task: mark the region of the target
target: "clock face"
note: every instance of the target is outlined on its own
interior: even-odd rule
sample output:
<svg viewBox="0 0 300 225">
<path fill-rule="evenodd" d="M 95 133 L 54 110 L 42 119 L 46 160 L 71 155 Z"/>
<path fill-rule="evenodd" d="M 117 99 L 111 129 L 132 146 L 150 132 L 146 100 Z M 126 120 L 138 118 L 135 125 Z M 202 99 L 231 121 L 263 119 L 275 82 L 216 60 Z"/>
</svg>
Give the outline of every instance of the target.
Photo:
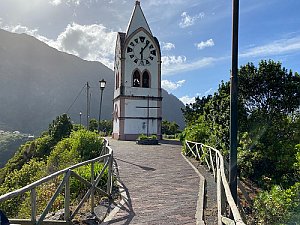
<svg viewBox="0 0 300 225">
<path fill-rule="evenodd" d="M 126 51 L 129 56 L 137 65 L 142 66 L 149 66 L 156 56 L 157 52 L 152 42 L 144 36 L 138 36 L 130 41 Z"/>
</svg>

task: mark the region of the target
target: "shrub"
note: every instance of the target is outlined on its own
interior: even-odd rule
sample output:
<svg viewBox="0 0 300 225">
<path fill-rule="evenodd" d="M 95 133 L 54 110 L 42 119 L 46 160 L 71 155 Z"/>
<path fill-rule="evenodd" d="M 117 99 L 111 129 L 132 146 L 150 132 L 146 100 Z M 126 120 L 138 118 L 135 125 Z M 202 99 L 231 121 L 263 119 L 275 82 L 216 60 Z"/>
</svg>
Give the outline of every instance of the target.
<svg viewBox="0 0 300 225">
<path fill-rule="evenodd" d="M 81 182 L 77 179 L 75 178 L 71 178 L 70 183 L 70 188 L 73 200 L 74 199 L 78 198 L 77 197 L 82 195 L 86 185 Z M 91 180 L 91 165 L 85 165 L 75 169 L 75 172 L 86 180 L 89 181 Z M 107 182 L 108 174 L 108 169 L 106 168 L 97 186 L 103 189 L 105 186 Z M 102 170 L 104 166 L 104 164 L 102 163 L 95 163 L 94 166 L 94 174 L 95 178 L 99 175 Z"/>
<path fill-rule="evenodd" d="M 297 183 L 290 188 L 285 190 L 284 190 L 278 185 L 273 186 L 270 191 L 264 191 L 259 194 L 255 200 L 254 204 L 255 214 L 259 222 L 267 225 L 286 224 L 290 221 L 295 219 L 295 218 L 299 217 L 300 209 L 300 183 Z"/>
<path fill-rule="evenodd" d="M 15 170 L 8 175 L 5 179 L 0 188 L 0 195 L 2 195 L 9 192 L 17 189 L 27 185 L 41 178 L 45 175 L 45 163 L 41 161 L 42 162 L 35 160 L 37 159 L 32 159 L 27 163 L 19 170 Z M 16 197 L 4 202 L 0 204 L 0 207 L 9 217 L 18 215 L 17 214 L 17 213 L 21 207 L 21 203 L 28 195 L 28 193 L 24 194 L 26 195 Z"/>
</svg>

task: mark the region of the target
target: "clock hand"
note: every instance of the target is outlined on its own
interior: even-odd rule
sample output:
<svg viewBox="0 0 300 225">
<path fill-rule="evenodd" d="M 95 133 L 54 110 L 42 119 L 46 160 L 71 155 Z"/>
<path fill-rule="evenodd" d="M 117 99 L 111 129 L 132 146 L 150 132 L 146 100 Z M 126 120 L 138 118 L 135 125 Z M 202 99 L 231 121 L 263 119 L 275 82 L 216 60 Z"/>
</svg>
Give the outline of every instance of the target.
<svg viewBox="0 0 300 225">
<path fill-rule="evenodd" d="M 141 59 L 142 61 L 143 59 L 143 50 L 145 49 L 141 48 L 141 53 L 140 51 Z"/>
<path fill-rule="evenodd" d="M 142 46 L 140 54 L 144 53 L 143 52 L 149 44 L 151 42 L 147 42 L 147 43 L 144 47 L 144 49 Z"/>
</svg>

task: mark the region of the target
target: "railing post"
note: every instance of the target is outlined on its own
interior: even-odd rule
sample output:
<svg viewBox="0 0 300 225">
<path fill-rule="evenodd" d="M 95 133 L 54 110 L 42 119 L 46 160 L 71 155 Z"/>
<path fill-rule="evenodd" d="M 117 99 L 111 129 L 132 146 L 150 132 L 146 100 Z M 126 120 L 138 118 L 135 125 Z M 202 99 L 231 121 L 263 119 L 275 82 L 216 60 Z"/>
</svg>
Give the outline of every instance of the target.
<svg viewBox="0 0 300 225">
<path fill-rule="evenodd" d="M 94 177 L 94 162 L 92 162 L 91 165 L 91 185 L 92 183 L 91 190 L 91 213 L 94 213 L 94 189 L 95 191 L 94 184 L 95 186 Z"/>
<path fill-rule="evenodd" d="M 65 221 L 69 221 L 70 219 L 70 176 L 67 176 L 66 182 L 65 185 L 65 200 L 64 204 L 65 210 L 64 217 Z M 68 172 L 65 174 L 70 174 L 69 169 Z"/>
<path fill-rule="evenodd" d="M 108 159 L 109 161 L 108 169 L 108 173 L 107 188 L 107 192 L 109 196 L 111 195 L 112 187 L 112 168 L 113 158 L 113 154 L 111 151 L 111 154 Z"/>
<path fill-rule="evenodd" d="M 30 198 L 31 196 L 31 220 L 34 225 L 36 222 L 36 191 L 34 187 L 32 190 L 31 188 Z"/>
</svg>

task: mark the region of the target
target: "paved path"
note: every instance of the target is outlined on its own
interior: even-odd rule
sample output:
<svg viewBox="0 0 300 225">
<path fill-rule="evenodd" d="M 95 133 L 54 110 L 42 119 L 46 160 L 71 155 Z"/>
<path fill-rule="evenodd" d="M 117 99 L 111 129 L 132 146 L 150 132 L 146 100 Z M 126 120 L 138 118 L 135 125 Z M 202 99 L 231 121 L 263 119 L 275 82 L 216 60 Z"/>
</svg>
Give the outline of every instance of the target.
<svg viewBox="0 0 300 225">
<path fill-rule="evenodd" d="M 117 141 L 109 138 L 110 145 L 114 152 L 114 156 L 118 165 L 120 178 L 128 197 L 123 207 L 118 212 L 107 224 L 143 224 L 156 225 L 165 224 L 192 225 L 196 224 L 196 220 L 195 216 L 197 207 L 199 188 L 199 177 L 192 167 L 189 165 L 181 155 L 181 146 L 179 143 L 171 144 L 167 142 L 160 145 L 154 146 L 138 145 L 133 142 Z"/>
</svg>

